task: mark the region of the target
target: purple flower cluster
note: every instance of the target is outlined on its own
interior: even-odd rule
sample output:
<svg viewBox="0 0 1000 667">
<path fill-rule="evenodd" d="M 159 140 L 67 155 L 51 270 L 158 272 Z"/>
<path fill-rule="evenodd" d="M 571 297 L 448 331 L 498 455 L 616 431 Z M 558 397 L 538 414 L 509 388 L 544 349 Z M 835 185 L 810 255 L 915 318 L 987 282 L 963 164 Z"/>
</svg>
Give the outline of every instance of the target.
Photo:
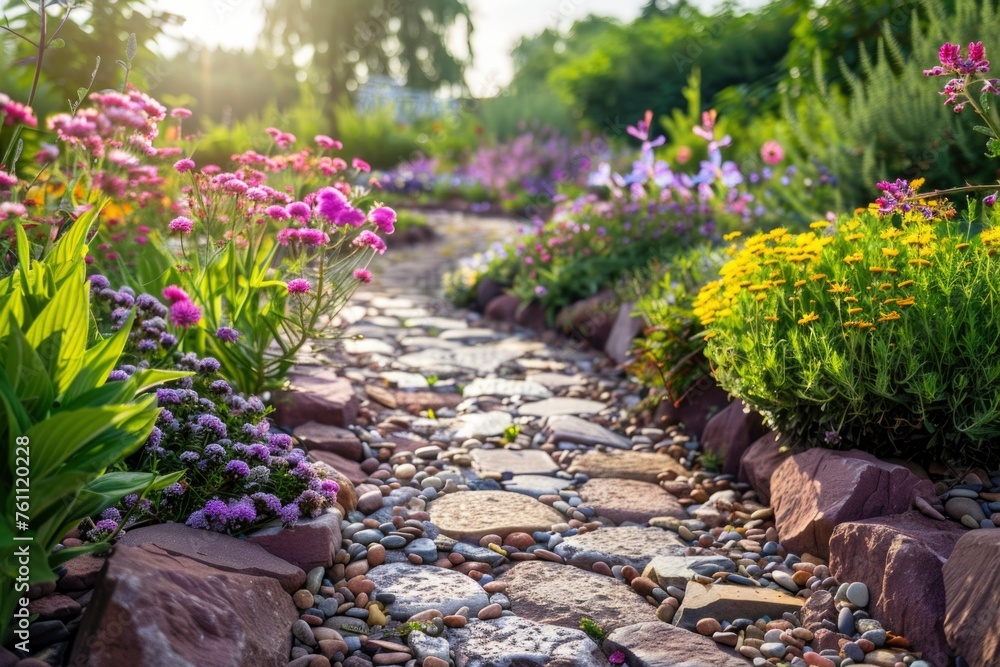
<svg viewBox="0 0 1000 667">
<path fill-rule="evenodd" d="M 961 112 L 971 100 L 967 91 L 970 85 L 977 80 L 982 83 L 981 93 L 1000 94 L 1000 80 L 986 77 L 990 69 L 990 63 L 986 58 L 985 49 L 982 42 L 969 43 L 966 56 L 962 54 L 961 45 L 946 43 L 939 48 L 939 60 L 941 64 L 924 71 L 925 76 L 946 76 L 951 77 L 940 94 L 946 97 L 945 106 L 952 106 L 956 113 Z"/>
<path fill-rule="evenodd" d="M 175 336 L 167 331 L 168 308 L 152 295 L 144 293 L 137 295 L 129 286 L 124 286 L 117 290 L 112 289 L 107 278 L 101 275 L 93 275 L 88 277 L 90 284 L 95 315 L 100 325 L 114 331 L 121 329 L 134 314 L 134 318 L 126 347 L 124 353 L 133 355 L 142 360 L 141 364 L 145 367 L 151 359 L 174 347 L 177 341 Z M 112 373 L 118 380 L 125 379 L 118 373 Z"/>
<path fill-rule="evenodd" d="M 893 182 L 887 181 L 880 181 L 876 186 L 883 194 L 875 200 L 880 217 L 896 213 L 905 214 L 915 210 L 920 213 L 928 220 L 934 219 L 935 215 L 933 209 L 926 205 L 919 203 L 919 198 L 916 189 L 910 183 L 903 179 L 898 179 Z"/>
</svg>

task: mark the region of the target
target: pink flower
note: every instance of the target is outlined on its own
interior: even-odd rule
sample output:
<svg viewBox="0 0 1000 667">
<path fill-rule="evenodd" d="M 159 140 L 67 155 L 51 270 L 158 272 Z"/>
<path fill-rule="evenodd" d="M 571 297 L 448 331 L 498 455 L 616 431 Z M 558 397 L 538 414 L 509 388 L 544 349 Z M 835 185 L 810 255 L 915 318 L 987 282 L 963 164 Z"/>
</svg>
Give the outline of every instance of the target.
<svg viewBox="0 0 1000 667">
<path fill-rule="evenodd" d="M 382 206 L 375 209 L 370 213 L 369 218 L 373 224 L 386 234 L 392 234 L 394 231 L 394 226 L 397 219 L 397 215 L 393 208 Z"/>
<path fill-rule="evenodd" d="M 163 290 L 163 297 L 172 303 L 176 303 L 184 301 L 189 301 L 190 299 L 189 295 L 181 288 L 175 285 L 170 285 Z"/>
<path fill-rule="evenodd" d="M 276 205 L 271 205 L 264 211 L 268 216 L 275 220 L 287 220 L 291 215 L 282 206 Z"/>
<path fill-rule="evenodd" d="M 173 232 L 185 235 L 189 234 L 193 231 L 194 222 L 190 219 L 184 216 L 179 216 L 171 221 L 168 225 L 169 229 Z"/>
<path fill-rule="evenodd" d="M 288 292 L 294 294 L 303 294 L 310 291 L 311 287 L 307 280 L 299 278 L 300 279 L 294 279 L 288 282 L 287 287 Z"/>
<path fill-rule="evenodd" d="M 185 158 L 175 162 L 174 166 L 175 170 L 179 173 L 184 173 L 193 170 L 196 166 L 195 162 L 189 158 Z"/>
<path fill-rule="evenodd" d="M 341 213 L 351 207 L 345 195 L 333 187 L 325 187 L 318 191 L 317 195 L 318 203 L 318 210 L 320 214 L 332 223 L 336 223 Z"/>
<path fill-rule="evenodd" d="M 361 232 L 358 236 L 351 244 L 358 247 L 368 247 L 373 249 L 381 255 L 386 251 L 386 244 L 378 235 L 368 230 L 366 230 Z"/>
<path fill-rule="evenodd" d="M 775 165 L 781 162 L 784 158 L 784 152 L 782 146 L 776 141 L 771 140 L 764 143 L 761 148 L 760 154 L 765 163 L 769 165 Z"/>
<path fill-rule="evenodd" d="M 8 173 L 4 171 L 0 170 L 0 186 L 7 186 L 12 187 L 17 185 L 19 181 L 18 177 L 16 175 Z"/>
<path fill-rule="evenodd" d="M 677 154 L 677 158 L 678 163 L 683 164 L 687 163 L 692 157 L 692 151 L 689 147 L 685 146 L 681 146 L 678 150 Z"/>
<path fill-rule="evenodd" d="M 614 665 L 620 665 L 624 663 L 626 658 L 625 654 L 621 651 L 616 651 L 609 656 L 609 662 Z"/>
<path fill-rule="evenodd" d="M 37 119 L 32 108 L 18 102 L 9 100 L 9 98 L 4 103 L 0 104 L 0 115 L 4 115 L 3 124 L 10 125 L 22 124 L 31 127 L 37 127 L 38 123 Z"/>
<path fill-rule="evenodd" d="M 293 202 L 286 207 L 285 210 L 289 215 L 303 221 L 308 221 L 312 215 L 312 210 L 310 206 L 303 202 Z"/>
<path fill-rule="evenodd" d="M 340 150 L 344 147 L 341 142 L 333 139 L 326 135 L 317 135 L 314 139 L 317 145 L 320 149 L 327 150 L 333 149 Z"/>
<path fill-rule="evenodd" d="M 178 107 L 171 110 L 170 115 L 173 118 L 185 119 L 190 117 L 192 115 L 192 111 L 186 108 Z"/>
<path fill-rule="evenodd" d="M 196 324 L 200 321 L 202 313 L 200 308 L 192 302 L 188 300 L 182 300 L 173 302 L 170 308 L 170 321 L 175 325 L 186 329 Z"/>
<path fill-rule="evenodd" d="M 372 170 L 370 164 L 359 158 L 354 158 L 352 161 L 352 166 L 356 169 L 362 172 L 368 173 Z"/>
<path fill-rule="evenodd" d="M 363 283 L 370 283 L 372 280 L 372 276 L 371 272 L 367 269 L 363 268 L 358 268 L 353 271 L 354 278 Z"/>
</svg>

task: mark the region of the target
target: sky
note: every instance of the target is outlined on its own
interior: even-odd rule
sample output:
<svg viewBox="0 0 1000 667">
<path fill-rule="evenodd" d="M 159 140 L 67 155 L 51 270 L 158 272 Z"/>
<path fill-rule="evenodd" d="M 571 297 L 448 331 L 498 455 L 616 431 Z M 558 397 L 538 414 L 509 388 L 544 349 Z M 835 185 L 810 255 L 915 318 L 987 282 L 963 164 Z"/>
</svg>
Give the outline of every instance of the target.
<svg viewBox="0 0 1000 667">
<path fill-rule="evenodd" d="M 512 75 L 511 50 L 521 36 L 535 34 L 548 27 L 567 27 L 575 20 L 593 13 L 620 18 L 625 21 L 633 20 L 647 0 L 468 0 L 473 16 L 473 49 L 475 60 L 473 67 L 467 71 L 467 80 L 474 95 L 487 95 L 508 83 Z M 159 7 L 187 18 L 185 25 L 173 33 L 210 45 L 231 48 L 253 48 L 263 25 L 262 0 L 158 0 Z M 695 3 L 706 7 L 716 4 L 710 0 Z"/>
</svg>

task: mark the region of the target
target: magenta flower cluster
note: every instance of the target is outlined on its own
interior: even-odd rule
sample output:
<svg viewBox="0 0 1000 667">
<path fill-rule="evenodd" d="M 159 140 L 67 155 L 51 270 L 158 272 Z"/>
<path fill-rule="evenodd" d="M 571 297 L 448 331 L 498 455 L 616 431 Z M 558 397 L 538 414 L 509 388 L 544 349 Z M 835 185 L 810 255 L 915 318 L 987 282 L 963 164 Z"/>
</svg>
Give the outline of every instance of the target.
<svg viewBox="0 0 1000 667">
<path fill-rule="evenodd" d="M 945 42 L 939 49 L 939 60 L 941 64 L 924 71 L 925 76 L 951 76 L 940 94 L 946 96 L 945 105 L 952 106 L 956 113 L 961 112 L 970 101 L 967 90 L 976 78 L 982 82 L 981 93 L 1000 94 L 1000 84 L 997 79 L 981 76 L 989 73 L 990 67 L 982 42 L 969 43 L 966 54 L 963 55 L 960 45 Z"/>
</svg>

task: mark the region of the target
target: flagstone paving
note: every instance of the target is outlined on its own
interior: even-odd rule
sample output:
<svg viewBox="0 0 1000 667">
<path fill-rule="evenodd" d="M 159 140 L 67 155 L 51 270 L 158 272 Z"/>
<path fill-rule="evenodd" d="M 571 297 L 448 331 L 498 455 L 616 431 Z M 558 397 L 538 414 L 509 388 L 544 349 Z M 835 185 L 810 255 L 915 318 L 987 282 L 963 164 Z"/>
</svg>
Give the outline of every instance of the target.
<svg viewBox="0 0 1000 667">
<path fill-rule="evenodd" d="M 301 434 L 333 451 L 314 451 L 313 456 L 340 466 L 358 484 L 356 500 L 343 507 L 342 542 L 333 566 L 308 573 L 307 590 L 295 593 L 304 625 L 296 625 L 289 667 L 367 667 L 399 664 L 423 667 L 604 666 L 609 664 L 652 665 L 768 664 L 800 657 L 819 627 L 803 628 L 794 614 L 807 595 L 793 595 L 786 585 L 836 592 L 827 566 L 801 561 L 780 547 L 771 515 L 748 486 L 728 477 L 689 471 L 696 446 L 677 426 L 634 428 L 628 411 L 639 403 L 638 388 L 602 354 L 563 343 L 545 344 L 529 332 L 490 323 L 474 313 L 454 308 L 441 298 L 441 272 L 514 228 L 513 223 L 445 216 L 434 219 L 441 241 L 396 252 L 392 264 L 374 265 L 375 282 L 358 291 L 342 318 L 354 340 L 329 353 L 329 361 L 354 387 L 359 417 L 351 427 L 361 446 L 337 430 L 334 438 L 312 426 Z M 885 652 L 915 667 L 926 667 L 899 644 L 878 646 L 859 637 L 850 645 Z M 578 629 L 583 618 L 594 620 L 613 639 L 602 647 Z M 811 654 L 809 665 L 832 665 L 828 650 Z"/>
</svg>

